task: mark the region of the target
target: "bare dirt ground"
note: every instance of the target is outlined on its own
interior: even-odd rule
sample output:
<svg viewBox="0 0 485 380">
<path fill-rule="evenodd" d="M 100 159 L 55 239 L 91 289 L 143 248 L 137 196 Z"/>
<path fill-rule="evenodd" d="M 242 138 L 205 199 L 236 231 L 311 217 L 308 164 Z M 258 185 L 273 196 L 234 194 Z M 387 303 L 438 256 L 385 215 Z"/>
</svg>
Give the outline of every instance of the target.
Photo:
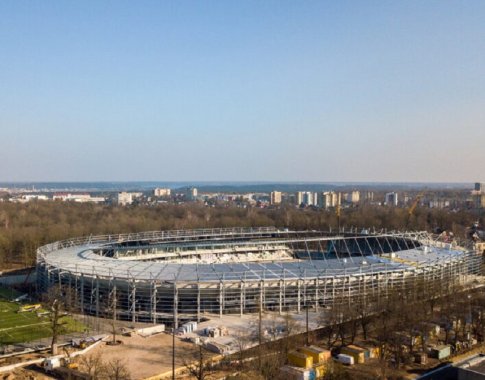
<svg viewBox="0 0 485 380">
<path fill-rule="evenodd" d="M 57 377 L 52 376 L 42 372 L 40 368 L 34 368 L 36 369 L 28 368 L 21 368 L 6 374 L 0 374 L 0 380 L 15 380 L 19 379 L 28 380 L 48 380 L 57 379 Z"/>
<path fill-rule="evenodd" d="M 91 351 L 88 355 L 100 355 L 105 363 L 117 359 L 122 359 L 128 370 L 133 380 L 142 379 L 160 374 L 171 370 L 172 366 L 172 336 L 168 334 L 163 333 L 146 338 L 134 334 L 132 337 L 118 336 L 117 339 L 123 342 L 121 345 L 113 346 L 102 344 Z M 194 357 L 197 353 L 197 346 L 182 341 L 176 338 L 176 367 L 184 366 L 185 363 L 193 361 Z"/>
</svg>

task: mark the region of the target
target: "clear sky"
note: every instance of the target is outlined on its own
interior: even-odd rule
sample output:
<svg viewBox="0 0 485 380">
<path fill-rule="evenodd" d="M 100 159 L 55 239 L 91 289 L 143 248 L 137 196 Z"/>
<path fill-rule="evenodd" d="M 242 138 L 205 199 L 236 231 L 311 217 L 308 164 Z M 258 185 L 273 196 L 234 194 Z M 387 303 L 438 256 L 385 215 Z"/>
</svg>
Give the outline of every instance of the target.
<svg viewBox="0 0 485 380">
<path fill-rule="evenodd" d="M 260 1 L 6 1 L 0 1 L 0 181 L 194 180 L 261 181 L 414 181 L 469 182 L 485 179 L 485 1 L 419 1 Z"/>
</svg>

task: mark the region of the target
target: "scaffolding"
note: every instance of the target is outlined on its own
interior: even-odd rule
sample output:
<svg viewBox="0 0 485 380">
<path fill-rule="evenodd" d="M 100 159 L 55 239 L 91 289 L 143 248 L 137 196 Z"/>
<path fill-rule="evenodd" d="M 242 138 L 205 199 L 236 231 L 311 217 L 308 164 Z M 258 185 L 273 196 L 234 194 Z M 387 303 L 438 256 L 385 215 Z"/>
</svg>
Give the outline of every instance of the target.
<svg viewBox="0 0 485 380">
<path fill-rule="evenodd" d="M 305 306 L 318 310 L 344 303 L 351 305 L 364 299 L 381 300 L 389 296 L 390 292 L 397 292 L 404 297 L 424 297 L 433 289 L 448 292 L 456 285 L 466 284 L 479 274 L 482 257 L 473 251 L 454 244 L 444 244 L 425 232 L 379 232 L 360 234 L 355 231 L 341 231 L 337 234 L 329 232 L 279 230 L 275 228 L 228 228 L 222 229 L 175 231 L 89 237 L 56 242 L 39 248 L 37 254 L 38 290 L 45 293 L 53 286 L 72 289 L 70 303 L 86 314 L 110 318 L 115 312 L 116 318 L 134 321 L 176 323 L 191 320 L 199 321 L 205 316 L 257 313 L 260 309 L 282 313 L 288 311 L 301 312 Z M 216 259 L 224 255 L 224 260 L 206 261 L 209 252 Z M 275 252 L 285 251 L 285 257 L 271 256 Z"/>
</svg>

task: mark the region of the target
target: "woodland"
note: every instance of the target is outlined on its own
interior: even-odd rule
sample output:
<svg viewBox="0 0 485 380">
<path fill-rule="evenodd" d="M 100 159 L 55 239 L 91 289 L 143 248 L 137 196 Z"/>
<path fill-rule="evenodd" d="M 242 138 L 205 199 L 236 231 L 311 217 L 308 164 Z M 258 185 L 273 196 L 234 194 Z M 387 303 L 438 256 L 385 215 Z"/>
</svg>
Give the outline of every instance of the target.
<svg viewBox="0 0 485 380">
<path fill-rule="evenodd" d="M 62 239 L 100 234 L 110 234 L 178 229 L 233 227 L 275 226 L 280 228 L 322 230 L 337 230 L 339 223 L 335 210 L 325 210 L 313 208 L 297 208 L 288 205 L 275 208 L 240 207 L 224 205 L 207 206 L 199 203 L 121 206 L 51 201 L 34 201 L 23 204 L 7 202 L 0 202 L 0 270 L 25 267 L 35 265 L 35 252 L 39 246 Z M 477 217 L 473 211 L 452 211 L 445 209 L 416 208 L 411 216 L 406 208 L 365 205 L 341 209 L 340 222 L 341 228 L 365 228 L 380 230 L 402 230 L 451 231 L 458 237 L 466 238 L 469 227 L 476 221 Z"/>
</svg>

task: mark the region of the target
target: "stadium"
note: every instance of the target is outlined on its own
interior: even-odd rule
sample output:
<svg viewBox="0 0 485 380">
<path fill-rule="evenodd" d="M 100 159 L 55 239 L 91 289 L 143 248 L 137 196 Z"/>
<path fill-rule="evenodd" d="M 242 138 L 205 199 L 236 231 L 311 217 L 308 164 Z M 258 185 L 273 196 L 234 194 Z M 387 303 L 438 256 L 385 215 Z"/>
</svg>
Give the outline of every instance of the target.
<svg viewBox="0 0 485 380">
<path fill-rule="evenodd" d="M 255 313 L 261 310 L 277 312 L 299 312 L 308 307 L 315 311 L 331 308 L 338 304 L 364 301 L 377 302 L 395 291 L 402 297 L 421 297 L 432 289 L 450 293 L 455 285 L 462 285 L 472 280 L 480 272 L 481 256 L 454 243 L 439 241 L 426 232 L 372 232 L 368 230 L 339 232 L 297 231 L 267 227 L 261 228 L 232 228 L 147 232 L 131 234 L 97 236 L 60 241 L 40 247 L 37 252 L 37 279 L 39 292 L 48 292 L 55 285 L 69 298 L 68 303 L 83 313 L 103 317 L 112 317 L 134 321 L 178 323 L 189 320 L 200 320 L 206 316 Z"/>
</svg>

